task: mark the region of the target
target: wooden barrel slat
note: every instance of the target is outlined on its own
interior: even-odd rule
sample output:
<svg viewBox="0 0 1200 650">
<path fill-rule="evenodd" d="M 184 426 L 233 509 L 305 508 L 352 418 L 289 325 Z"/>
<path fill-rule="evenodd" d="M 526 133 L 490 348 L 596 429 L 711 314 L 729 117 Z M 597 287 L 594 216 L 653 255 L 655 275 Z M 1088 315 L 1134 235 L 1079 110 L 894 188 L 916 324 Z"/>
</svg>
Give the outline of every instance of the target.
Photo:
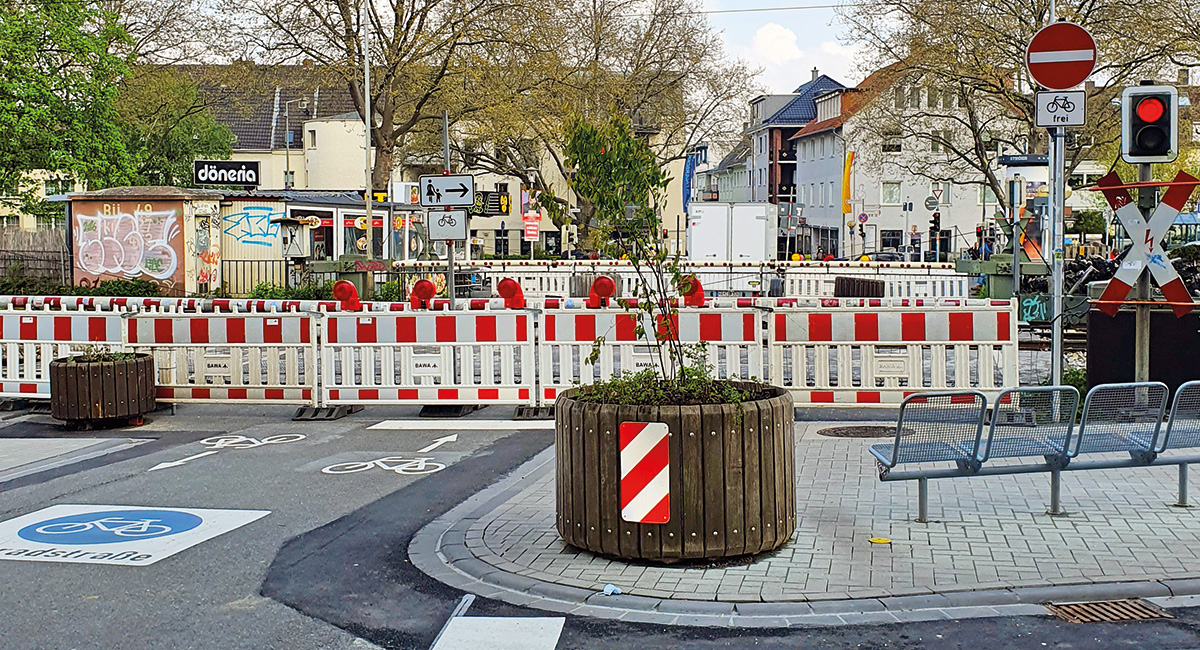
<svg viewBox="0 0 1200 650">
<path fill-rule="evenodd" d="M 61 358 L 51 362 L 49 376 L 51 388 L 51 415 L 57 419 L 71 421 L 113 419 L 140 416 L 153 410 L 155 406 L 154 362 L 152 357 L 144 355 L 128 360 L 96 362 L 78 362 Z"/>
<path fill-rule="evenodd" d="M 657 560 L 734 556 L 774 549 L 787 541 L 795 528 L 795 456 L 791 397 L 779 389 L 769 389 L 773 397 L 735 405 L 677 406 L 615 406 L 576 402 L 569 391 L 559 397 L 556 412 L 557 527 L 565 542 L 608 556 Z M 628 523 L 621 518 L 620 424 L 624 422 L 663 422 L 668 428 L 670 516 L 666 524 Z"/>
</svg>

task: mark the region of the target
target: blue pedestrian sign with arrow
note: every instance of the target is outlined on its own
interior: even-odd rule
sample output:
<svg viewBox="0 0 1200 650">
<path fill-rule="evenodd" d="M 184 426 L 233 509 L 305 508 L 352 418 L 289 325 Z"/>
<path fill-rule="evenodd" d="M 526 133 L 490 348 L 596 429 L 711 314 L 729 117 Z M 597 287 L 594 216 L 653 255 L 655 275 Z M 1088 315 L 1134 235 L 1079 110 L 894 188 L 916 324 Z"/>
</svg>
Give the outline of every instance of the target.
<svg viewBox="0 0 1200 650">
<path fill-rule="evenodd" d="M 462 207 L 473 206 L 475 200 L 474 177 L 468 174 L 456 175 L 424 175 L 419 177 L 420 206 L 425 207 Z"/>
</svg>

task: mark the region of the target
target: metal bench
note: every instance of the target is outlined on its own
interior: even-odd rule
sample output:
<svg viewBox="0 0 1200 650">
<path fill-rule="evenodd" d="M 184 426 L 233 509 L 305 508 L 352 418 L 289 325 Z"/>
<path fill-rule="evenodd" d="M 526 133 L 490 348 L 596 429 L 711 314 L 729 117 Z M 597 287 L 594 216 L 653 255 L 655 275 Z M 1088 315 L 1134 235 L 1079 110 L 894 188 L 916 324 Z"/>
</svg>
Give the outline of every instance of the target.
<svg viewBox="0 0 1200 650">
<path fill-rule="evenodd" d="M 1199 455 L 1174 455 L 1166 452 L 1200 448 L 1200 380 L 1183 384 L 1176 395 L 1167 424 L 1163 424 L 1169 389 L 1159 382 L 1099 385 L 1091 389 L 1085 399 L 1080 425 L 1074 423 L 1079 400 L 1078 391 L 1068 386 L 1012 388 L 998 394 L 985 438 L 982 434 L 987 408 L 986 396 L 974 390 L 911 395 L 903 401 L 894 442 L 872 446 L 869 451 L 878 463 L 881 481 L 917 480 L 919 485 L 919 522 L 927 521 L 928 479 L 1047 472 L 1052 476 L 1049 514 L 1060 514 L 1061 472 L 1157 465 L 1178 465 L 1180 478 L 1178 506 L 1187 506 L 1187 464 L 1200 462 Z M 899 465 L 923 465 L 953 461 L 954 467 L 926 467 L 894 472 Z M 1075 460 L 1081 456 L 1127 452 L 1128 458 Z M 992 459 L 1024 459 L 1040 458 L 1040 462 L 989 464 Z"/>
</svg>

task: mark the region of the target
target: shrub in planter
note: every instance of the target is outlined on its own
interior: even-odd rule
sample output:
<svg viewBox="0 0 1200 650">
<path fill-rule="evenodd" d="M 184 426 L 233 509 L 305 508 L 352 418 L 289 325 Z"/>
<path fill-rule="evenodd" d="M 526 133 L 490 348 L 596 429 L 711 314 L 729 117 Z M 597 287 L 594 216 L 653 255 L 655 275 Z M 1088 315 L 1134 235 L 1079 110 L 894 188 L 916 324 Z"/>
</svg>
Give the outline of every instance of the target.
<svg viewBox="0 0 1200 650">
<path fill-rule="evenodd" d="M 82 355 L 58 359 L 50 362 L 51 415 L 57 419 L 75 423 L 104 420 L 125 419 L 140 423 L 141 417 L 155 408 L 155 379 L 153 358 L 146 354 L 89 351 Z"/>
<path fill-rule="evenodd" d="M 703 344 L 689 344 L 678 341 L 676 295 L 689 294 L 694 280 L 679 273 L 679 254 L 670 255 L 659 236 L 657 210 L 668 180 L 645 143 L 633 135 L 627 118 L 616 116 L 598 126 L 577 119 L 568 127 L 567 163 L 577 170 L 570 181 L 574 190 L 593 206 L 592 238 L 609 242 L 604 252 L 614 259 L 629 259 L 637 276 L 637 295 L 621 303 L 633 320 L 636 337 L 653 360 L 650 368 L 567 390 L 556 400 L 556 528 L 566 543 L 610 556 L 666 561 L 752 554 L 778 548 L 789 539 L 795 527 L 793 403 L 788 392 L 753 381 L 728 381 L 713 379 Z M 595 340 L 589 363 L 611 352 L 603 336 Z"/>
</svg>

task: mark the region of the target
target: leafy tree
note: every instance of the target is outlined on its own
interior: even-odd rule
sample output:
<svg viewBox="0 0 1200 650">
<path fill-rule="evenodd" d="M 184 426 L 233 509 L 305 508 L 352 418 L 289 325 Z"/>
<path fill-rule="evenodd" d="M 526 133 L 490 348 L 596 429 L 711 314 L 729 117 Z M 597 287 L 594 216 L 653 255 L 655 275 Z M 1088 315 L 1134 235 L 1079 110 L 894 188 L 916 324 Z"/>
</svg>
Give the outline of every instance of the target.
<svg viewBox="0 0 1200 650">
<path fill-rule="evenodd" d="M 135 183 L 147 185 L 190 185 L 194 159 L 228 159 L 231 153 L 232 134 L 227 126 L 217 124 L 194 83 L 187 77 L 167 68 L 137 66 L 124 82 L 116 103 L 126 148 L 134 157 L 136 169 Z"/>
<path fill-rule="evenodd" d="M 1103 232 L 1106 224 L 1103 213 L 1099 211 L 1089 210 L 1084 210 L 1076 212 L 1073 225 L 1066 232 L 1073 234 L 1098 234 Z"/>
<path fill-rule="evenodd" d="M 35 0 L 8 0 L 0 3 L 0 134 L 0 195 L 22 197 L 27 203 L 31 198 L 31 189 L 23 179 L 32 170 L 60 171 L 87 182 L 93 188 L 122 183 L 130 179 L 132 166 L 117 124 L 114 102 L 121 77 L 129 71 L 124 54 L 130 42 L 114 16 L 82 0 L 39 1 Z"/>
</svg>

